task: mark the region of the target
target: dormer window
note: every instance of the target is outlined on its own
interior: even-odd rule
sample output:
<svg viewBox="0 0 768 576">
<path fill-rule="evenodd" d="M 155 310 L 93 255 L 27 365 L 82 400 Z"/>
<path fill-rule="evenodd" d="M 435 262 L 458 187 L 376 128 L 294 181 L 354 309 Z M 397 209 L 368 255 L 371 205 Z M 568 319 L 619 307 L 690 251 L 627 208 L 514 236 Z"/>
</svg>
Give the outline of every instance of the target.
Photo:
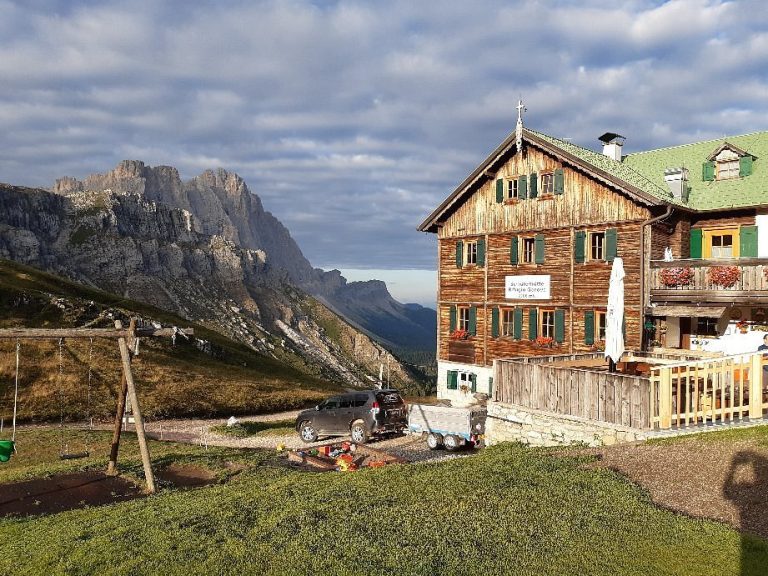
<svg viewBox="0 0 768 576">
<path fill-rule="evenodd" d="M 756 158 L 751 154 L 737 147 L 725 142 L 714 151 L 703 164 L 702 173 L 702 177 L 704 181 L 715 181 L 728 180 L 748 176 L 752 173 L 752 163 Z"/>
<path fill-rule="evenodd" d="M 717 180 L 723 180 L 735 178 L 738 178 L 740 174 L 740 168 L 739 155 L 729 149 L 725 149 L 718 154 L 716 158 L 717 175 L 716 176 Z"/>
</svg>

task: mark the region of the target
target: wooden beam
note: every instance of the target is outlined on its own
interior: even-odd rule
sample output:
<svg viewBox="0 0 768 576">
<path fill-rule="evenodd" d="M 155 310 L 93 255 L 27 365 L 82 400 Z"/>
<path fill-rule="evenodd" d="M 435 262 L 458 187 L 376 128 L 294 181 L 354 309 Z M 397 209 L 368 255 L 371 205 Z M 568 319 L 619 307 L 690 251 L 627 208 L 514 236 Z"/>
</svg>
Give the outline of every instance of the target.
<svg viewBox="0 0 768 576">
<path fill-rule="evenodd" d="M 121 329 L 109 329 L 85 328 L 63 329 L 17 328 L 0 329 L 0 339 L 47 339 L 70 338 L 129 338 L 133 336 L 138 337 L 170 337 L 175 334 L 194 335 L 194 329 L 190 328 L 181 329 L 144 327 L 136 329 L 134 333 Z"/>
<path fill-rule="evenodd" d="M 122 425 L 125 411 L 127 391 L 127 381 L 124 373 L 121 379 L 121 387 L 118 398 L 115 417 L 113 436 L 111 447 L 109 463 L 106 471 L 107 475 L 117 475 L 117 463 Z"/>
<path fill-rule="evenodd" d="M 150 455 L 144 429 L 144 425 L 142 416 L 131 369 L 131 355 L 127 343 L 126 337 L 120 337 L 118 341 L 122 362 L 124 375 L 126 382 L 128 395 L 131 401 L 137 436 L 146 480 L 147 490 L 150 493 L 156 493 L 156 488 L 151 463 Z M 135 320 L 132 319 L 128 332 L 130 338 L 134 338 L 135 328 Z M 122 324 L 118 319 L 114 324 L 118 330 L 122 328 Z"/>
</svg>

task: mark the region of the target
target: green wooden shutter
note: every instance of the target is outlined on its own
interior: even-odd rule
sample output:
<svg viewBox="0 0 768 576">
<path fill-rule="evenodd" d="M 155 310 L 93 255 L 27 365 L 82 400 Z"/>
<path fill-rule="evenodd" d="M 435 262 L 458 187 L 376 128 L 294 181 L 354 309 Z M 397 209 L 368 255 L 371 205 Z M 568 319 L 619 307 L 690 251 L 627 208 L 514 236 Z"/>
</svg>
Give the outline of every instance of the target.
<svg viewBox="0 0 768 576">
<path fill-rule="evenodd" d="M 747 176 L 751 175 L 752 171 L 752 163 L 753 159 L 751 155 L 748 155 L 740 157 L 739 162 L 740 169 L 739 176 Z"/>
<path fill-rule="evenodd" d="M 455 331 L 457 326 L 457 305 L 451 305 L 449 312 L 449 328 L 450 332 Z"/>
<path fill-rule="evenodd" d="M 529 198 L 536 198 L 538 193 L 537 188 L 537 173 L 532 173 L 529 177 Z"/>
<path fill-rule="evenodd" d="M 456 244 L 456 268 L 462 268 L 463 264 L 463 241 L 458 241 Z"/>
<path fill-rule="evenodd" d="M 606 244 L 605 257 L 605 261 L 612 262 L 617 255 L 617 228 L 610 228 L 606 230 L 605 236 Z"/>
<path fill-rule="evenodd" d="M 563 169 L 558 169 L 554 171 L 554 193 L 560 195 L 564 193 L 564 174 Z"/>
<path fill-rule="evenodd" d="M 545 260 L 545 237 L 542 233 L 535 236 L 535 264 L 543 264 Z"/>
<path fill-rule="evenodd" d="M 447 371 L 447 390 L 456 390 L 458 387 L 458 371 Z"/>
<path fill-rule="evenodd" d="M 477 266 L 485 266 L 485 255 L 486 249 L 485 251 L 486 245 L 484 237 L 477 240 Z"/>
<path fill-rule="evenodd" d="M 477 375 L 473 373 L 470 374 L 471 392 L 473 393 L 477 392 Z"/>
<path fill-rule="evenodd" d="M 703 242 L 701 229 L 690 229 L 690 258 L 694 259 L 702 259 L 702 246 Z"/>
<path fill-rule="evenodd" d="M 555 333 L 554 338 L 557 343 L 561 343 L 564 341 L 565 333 L 565 311 L 562 309 L 555 309 Z"/>
<path fill-rule="evenodd" d="M 514 339 L 519 340 L 522 338 L 523 308 L 515 307 L 513 315 L 513 335 Z"/>
<path fill-rule="evenodd" d="M 469 308 L 469 320 L 468 331 L 470 335 L 475 336 L 477 329 L 477 309 L 474 305 Z"/>
<path fill-rule="evenodd" d="M 504 180 L 500 178 L 496 180 L 496 203 L 502 203 L 504 199 Z"/>
<path fill-rule="evenodd" d="M 574 258 L 576 263 L 585 263 L 585 249 L 586 231 L 578 231 L 575 233 L 575 237 Z"/>
<path fill-rule="evenodd" d="M 529 340 L 535 340 L 538 334 L 538 311 L 537 307 L 529 310 Z"/>
<path fill-rule="evenodd" d="M 510 244 L 510 264 L 517 265 L 519 261 L 519 238 L 516 236 L 512 236 Z"/>
<path fill-rule="evenodd" d="M 756 258 L 758 255 L 758 230 L 756 226 L 742 226 L 740 229 L 740 257 L 751 258 Z"/>
<path fill-rule="evenodd" d="M 705 181 L 713 181 L 715 178 L 715 161 L 708 161 L 703 163 L 702 168 L 702 179 Z"/>
<path fill-rule="evenodd" d="M 584 313 L 584 323 L 585 344 L 590 345 L 594 344 L 595 339 L 594 335 L 595 321 L 595 314 L 593 310 L 586 310 Z"/>
<path fill-rule="evenodd" d="M 523 200 L 527 198 L 527 176 L 520 176 L 518 179 L 518 198 Z"/>
<path fill-rule="evenodd" d="M 500 313 L 499 308 L 494 307 L 492 310 L 492 320 L 491 324 L 492 328 L 492 338 L 499 338 L 499 319 Z"/>
</svg>

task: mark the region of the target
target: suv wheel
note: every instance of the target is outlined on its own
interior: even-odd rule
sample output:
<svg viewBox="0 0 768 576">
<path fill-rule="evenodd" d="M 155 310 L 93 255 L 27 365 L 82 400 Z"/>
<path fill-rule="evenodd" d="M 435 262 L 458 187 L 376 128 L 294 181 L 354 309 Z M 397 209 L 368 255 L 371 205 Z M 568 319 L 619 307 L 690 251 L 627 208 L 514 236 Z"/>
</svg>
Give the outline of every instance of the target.
<svg viewBox="0 0 768 576">
<path fill-rule="evenodd" d="M 431 450 L 435 450 L 441 447 L 443 442 L 442 443 L 442 438 L 439 434 L 429 433 L 427 436 L 426 441 L 427 445 Z"/>
<path fill-rule="evenodd" d="M 458 450 L 461 444 L 459 439 L 456 435 L 449 434 L 444 437 L 443 441 L 446 449 L 450 451 L 454 451 Z"/>
<path fill-rule="evenodd" d="M 301 438 L 303 442 L 307 443 L 311 443 L 316 441 L 318 437 L 317 431 L 314 427 L 310 421 L 303 421 L 299 429 L 299 433 Z"/>
<path fill-rule="evenodd" d="M 363 421 L 357 421 L 352 424 L 350 430 L 351 438 L 354 443 L 361 444 L 365 444 L 369 438 L 368 431 Z"/>
</svg>

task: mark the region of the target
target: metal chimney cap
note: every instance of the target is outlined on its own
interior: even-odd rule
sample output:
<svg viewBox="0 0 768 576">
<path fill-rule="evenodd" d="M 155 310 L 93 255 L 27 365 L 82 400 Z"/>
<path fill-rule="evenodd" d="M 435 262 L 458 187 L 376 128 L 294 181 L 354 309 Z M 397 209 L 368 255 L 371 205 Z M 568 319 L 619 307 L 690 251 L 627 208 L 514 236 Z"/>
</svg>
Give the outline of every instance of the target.
<svg viewBox="0 0 768 576">
<path fill-rule="evenodd" d="M 615 143 L 619 145 L 623 145 L 626 138 L 619 134 L 610 132 L 606 132 L 606 133 L 599 137 L 598 140 L 605 144 Z"/>
</svg>

